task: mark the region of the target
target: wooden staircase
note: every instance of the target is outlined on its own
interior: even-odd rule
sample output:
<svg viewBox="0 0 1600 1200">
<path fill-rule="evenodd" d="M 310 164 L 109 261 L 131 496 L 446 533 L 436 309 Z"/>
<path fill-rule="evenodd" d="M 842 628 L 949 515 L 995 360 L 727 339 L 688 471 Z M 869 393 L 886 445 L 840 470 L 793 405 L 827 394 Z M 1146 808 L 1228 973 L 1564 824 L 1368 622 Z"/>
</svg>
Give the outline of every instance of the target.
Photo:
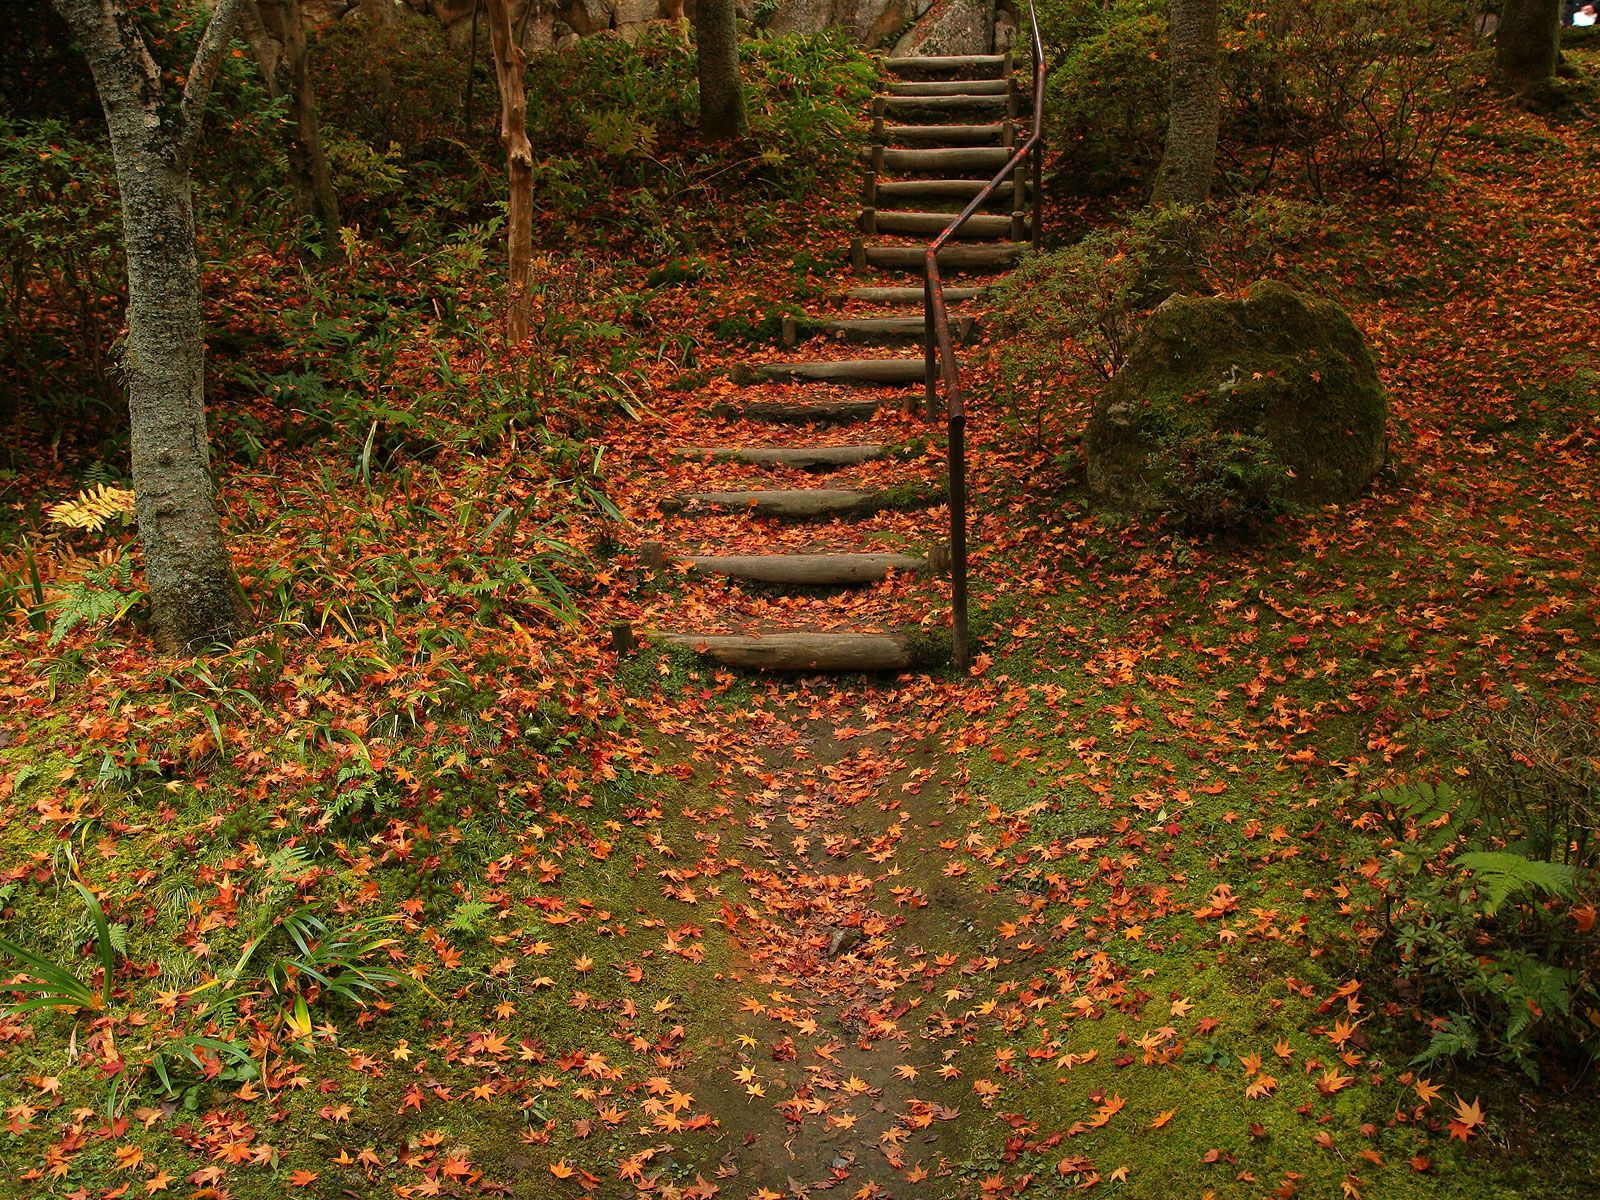
<svg viewBox="0 0 1600 1200">
<path fill-rule="evenodd" d="M 829 485 L 827 475 L 882 459 L 891 452 L 881 441 L 839 438 L 840 428 L 916 406 L 925 384 L 923 278 L 927 246 L 1011 159 L 1018 140 L 1018 93 L 1010 55 L 888 58 L 886 91 L 874 101 L 859 235 L 851 243 L 851 262 L 857 272 L 891 276 L 840 289 L 849 314 L 828 313 L 784 323 L 784 346 L 808 355 L 812 341 L 832 348 L 846 342 L 856 357 L 799 358 L 755 364 L 737 374 L 738 383 L 762 386 L 762 398 L 717 406 L 712 415 L 728 420 L 789 425 L 805 431 L 784 446 L 687 446 L 673 450 L 679 458 L 811 472 L 818 486 L 712 490 L 668 497 L 660 507 L 675 523 L 706 513 L 738 514 L 750 520 L 776 522 L 860 520 L 890 508 L 901 510 L 940 502 L 939 479 L 889 492 Z M 821 672 L 902 671 L 941 663 L 941 637 L 912 630 L 770 628 L 737 635 L 681 629 L 656 631 L 653 640 L 694 650 L 735 668 Z M 655 541 L 643 547 L 643 563 L 660 572 L 718 577 L 764 588 L 852 590 L 881 586 L 898 576 L 934 577 L 947 566 L 942 543 L 919 553 L 839 550 L 799 553 L 680 554 Z M 958 305 L 978 297 L 981 278 L 1010 268 L 1029 246 L 1028 183 L 1020 167 L 1008 186 L 998 190 L 987 210 L 973 215 L 939 256 L 940 271 L 978 277 L 943 291 L 946 303 Z M 957 341 L 976 336 L 975 318 L 959 313 L 951 322 Z M 917 353 L 893 353 L 911 341 Z"/>
</svg>

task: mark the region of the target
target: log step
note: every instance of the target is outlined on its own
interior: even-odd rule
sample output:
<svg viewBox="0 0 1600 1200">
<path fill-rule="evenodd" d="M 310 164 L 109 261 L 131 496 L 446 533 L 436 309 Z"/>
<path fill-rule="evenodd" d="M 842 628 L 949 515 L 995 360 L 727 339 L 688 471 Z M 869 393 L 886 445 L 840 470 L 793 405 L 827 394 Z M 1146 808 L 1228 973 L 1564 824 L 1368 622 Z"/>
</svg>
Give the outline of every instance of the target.
<svg viewBox="0 0 1600 1200">
<path fill-rule="evenodd" d="M 736 420 L 740 419 L 779 424 L 840 423 L 869 420 L 876 414 L 880 403 L 877 399 L 855 400 L 778 401 L 756 402 L 741 406 L 718 404 L 711 409 L 712 415 L 725 419 Z"/>
<path fill-rule="evenodd" d="M 915 114 L 924 115 L 966 114 L 974 111 L 985 112 L 1005 112 L 1009 103 L 1009 98 L 1004 89 L 986 94 L 961 92 L 944 94 L 893 94 L 879 98 L 884 115 L 893 119 Z"/>
<path fill-rule="evenodd" d="M 906 635 L 887 634 L 855 634 L 820 631 L 785 631 L 751 636 L 711 635 L 677 632 L 660 632 L 650 635 L 652 641 L 687 648 L 730 666 L 758 670 L 830 672 L 878 672 L 910 670 L 933 662 L 928 650 Z"/>
<path fill-rule="evenodd" d="M 762 364 L 756 370 L 761 379 L 771 381 L 811 381 L 868 386 L 901 385 L 924 382 L 925 366 L 922 358 L 882 358 L 810 361 Z"/>
<path fill-rule="evenodd" d="M 881 234 L 926 236 L 932 238 L 943 232 L 957 214 L 900 210 L 877 210 L 870 215 L 873 232 Z M 1013 218 L 1007 215 L 979 212 L 970 216 L 957 232 L 956 237 L 977 238 L 1007 238 L 1013 234 Z"/>
<path fill-rule="evenodd" d="M 933 490 L 904 494 L 851 489 L 801 488 L 793 489 L 722 490 L 686 494 L 665 499 L 661 505 L 663 512 L 683 512 L 704 508 L 719 508 L 744 513 L 757 518 L 798 521 L 870 516 L 892 507 L 901 507 L 912 501 L 931 502 L 935 495 Z"/>
<path fill-rule="evenodd" d="M 911 204 L 933 200 L 955 203 L 963 207 L 982 191 L 989 180 L 965 179 L 925 179 L 877 181 L 873 190 L 876 205 L 888 201 L 899 201 Z M 1006 182 L 996 189 L 988 203 L 1009 207 L 1017 200 L 1016 190 L 1012 183 Z M 1024 180 L 1024 196 L 1031 192 L 1031 186 Z"/>
<path fill-rule="evenodd" d="M 1005 78 L 981 79 L 932 80 L 926 79 L 891 81 L 888 85 L 888 95 L 893 96 L 918 96 L 922 97 L 960 95 L 1006 96 L 1011 86 L 1010 80 Z"/>
<path fill-rule="evenodd" d="M 1003 146 L 970 146 L 950 148 L 918 148 L 914 149 L 887 147 L 881 149 L 881 169 L 887 172 L 922 174 L 957 172 L 973 172 L 982 174 L 987 181 L 1012 158 L 1013 151 Z"/>
<path fill-rule="evenodd" d="M 646 543 L 641 549 L 641 559 L 656 569 L 665 569 L 677 563 L 687 563 L 694 572 L 717 575 L 752 582 L 799 587 L 853 587 L 878 582 L 898 572 L 922 572 L 929 565 L 925 558 L 893 553 L 802 553 L 763 555 L 667 556 L 659 543 Z"/>
<path fill-rule="evenodd" d="M 949 245 L 939 252 L 938 262 L 942 271 L 997 271 L 1012 268 L 1029 248 L 1025 243 L 965 245 Z M 919 246 L 868 246 L 861 249 L 861 264 L 890 270 L 912 271 L 923 274 L 927 250 Z"/>
<path fill-rule="evenodd" d="M 1002 77 L 1008 68 L 1008 58 L 1004 54 L 985 55 L 907 56 L 885 58 L 883 64 L 888 71 L 901 78 L 965 75 L 975 78 L 994 79 Z"/>
<path fill-rule="evenodd" d="M 834 336 L 856 341 L 912 341 L 920 343 L 924 337 L 925 321 L 921 315 L 878 316 L 785 324 L 785 336 L 791 346 L 804 338 L 815 336 Z M 953 337 L 958 343 L 970 340 L 975 328 L 975 318 L 967 315 L 954 317 L 951 323 Z"/>
<path fill-rule="evenodd" d="M 924 287 L 918 286 L 867 286 L 852 289 L 846 294 L 848 299 L 874 303 L 899 304 L 923 304 L 925 297 Z M 947 304 L 954 304 L 975 299 L 981 294 L 982 289 L 975 287 L 944 287 L 943 294 Z"/>
<path fill-rule="evenodd" d="M 685 447 L 673 451 L 679 457 L 811 469 L 854 465 L 884 456 L 885 447 L 878 444 L 792 447 Z"/>
<path fill-rule="evenodd" d="M 895 147 L 931 147 L 942 148 L 1002 146 L 1008 128 L 1004 122 L 984 124 L 886 124 L 883 130 L 886 140 Z"/>
</svg>

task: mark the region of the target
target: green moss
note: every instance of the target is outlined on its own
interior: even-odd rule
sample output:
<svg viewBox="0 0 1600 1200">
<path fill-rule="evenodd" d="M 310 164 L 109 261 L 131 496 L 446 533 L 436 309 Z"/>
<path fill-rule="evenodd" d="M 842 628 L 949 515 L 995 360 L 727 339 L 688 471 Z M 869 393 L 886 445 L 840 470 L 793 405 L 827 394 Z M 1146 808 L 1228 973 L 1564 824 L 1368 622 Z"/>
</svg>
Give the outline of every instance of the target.
<svg viewBox="0 0 1600 1200">
<path fill-rule="evenodd" d="M 1216 496 L 1217 524 L 1228 525 L 1231 508 L 1248 514 L 1272 510 L 1280 493 L 1290 501 L 1311 504 L 1351 500 L 1361 493 L 1387 458 L 1387 405 L 1372 358 L 1359 331 L 1338 306 L 1304 296 L 1281 284 L 1266 281 L 1238 300 L 1174 296 L 1151 315 L 1120 372 L 1097 401 L 1086 439 L 1091 487 L 1103 503 L 1134 514 L 1173 513 L 1201 517 L 1207 496 Z"/>
</svg>

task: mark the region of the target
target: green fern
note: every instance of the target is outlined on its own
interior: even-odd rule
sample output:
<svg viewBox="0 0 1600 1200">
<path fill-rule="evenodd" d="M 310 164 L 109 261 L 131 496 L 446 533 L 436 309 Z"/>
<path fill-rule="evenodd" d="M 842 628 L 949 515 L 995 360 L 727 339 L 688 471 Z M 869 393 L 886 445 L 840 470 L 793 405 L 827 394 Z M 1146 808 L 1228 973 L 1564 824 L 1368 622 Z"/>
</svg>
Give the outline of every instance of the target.
<svg viewBox="0 0 1600 1200">
<path fill-rule="evenodd" d="M 56 603 L 56 610 L 49 641 L 53 647 L 79 626 L 91 627 L 115 624 L 144 599 L 145 593 L 132 587 L 132 563 L 126 556 L 106 566 L 87 570 L 82 577 L 70 584 Z"/>
<path fill-rule="evenodd" d="M 1469 873 L 1484 899 L 1486 913 L 1492 917 L 1509 899 L 1526 894 L 1569 899 L 1575 895 L 1576 873 L 1569 865 L 1536 860 L 1508 851 L 1480 851 L 1462 854 L 1453 861 Z"/>
</svg>

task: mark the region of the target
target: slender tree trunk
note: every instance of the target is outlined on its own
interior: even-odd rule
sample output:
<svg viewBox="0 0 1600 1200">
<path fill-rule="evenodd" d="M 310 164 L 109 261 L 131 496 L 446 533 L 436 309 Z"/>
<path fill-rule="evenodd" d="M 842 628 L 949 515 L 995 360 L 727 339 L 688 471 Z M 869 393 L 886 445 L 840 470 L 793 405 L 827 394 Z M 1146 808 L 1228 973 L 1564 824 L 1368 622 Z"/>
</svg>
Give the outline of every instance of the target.
<svg viewBox="0 0 1600 1200">
<path fill-rule="evenodd" d="M 706 137 L 718 141 L 736 138 L 745 131 L 745 111 L 739 64 L 735 0 L 700 0 L 696 5 L 694 21 L 697 50 L 697 72 L 699 87 L 700 132 Z"/>
<path fill-rule="evenodd" d="M 526 58 L 513 28 L 512 0 L 486 0 L 500 104 L 502 142 L 506 152 L 509 189 L 508 226 L 509 276 L 508 341 L 518 346 L 530 333 L 532 306 L 532 201 L 533 157 L 526 124 Z"/>
<path fill-rule="evenodd" d="M 247 14 L 251 41 L 270 97 L 287 97 L 290 121 L 285 128 L 285 150 L 297 212 L 314 217 L 331 246 L 336 247 L 341 218 L 309 78 L 306 38 L 300 0 L 256 0 L 253 12 Z"/>
<path fill-rule="evenodd" d="M 1561 0 L 1504 0 L 1495 36 L 1497 73 L 1503 84 L 1522 92 L 1548 87 L 1553 79 L 1559 58 L 1559 34 L 1561 18 Z"/>
<path fill-rule="evenodd" d="M 1214 172 L 1220 113 L 1220 86 L 1218 36 L 1218 0 L 1171 0 L 1169 25 L 1170 87 L 1168 133 L 1152 199 L 1158 204 L 1202 204 L 1209 198 Z"/>
<path fill-rule="evenodd" d="M 247 612 L 223 536 L 210 471 L 204 404 L 204 355 L 198 258 L 193 218 L 190 163 L 215 72 L 246 0 L 218 0 L 179 99 L 167 91 L 126 0 L 54 0 L 88 58 L 106 115 L 119 186 L 128 268 L 128 331 L 123 362 L 128 387 L 136 512 L 157 639 L 166 649 L 185 650 L 235 639 L 243 630 Z"/>
</svg>

